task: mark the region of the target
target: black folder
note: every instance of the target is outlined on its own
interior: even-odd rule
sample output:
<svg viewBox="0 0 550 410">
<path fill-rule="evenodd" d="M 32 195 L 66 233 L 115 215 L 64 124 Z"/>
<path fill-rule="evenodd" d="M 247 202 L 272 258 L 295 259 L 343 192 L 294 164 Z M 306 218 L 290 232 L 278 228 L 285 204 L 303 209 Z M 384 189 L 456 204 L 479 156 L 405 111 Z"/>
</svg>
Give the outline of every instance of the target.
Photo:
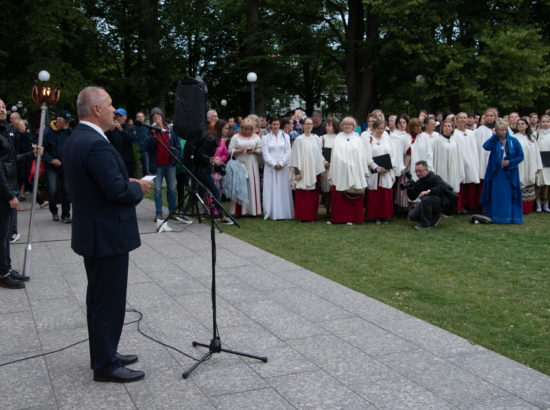
<svg viewBox="0 0 550 410">
<path fill-rule="evenodd" d="M 550 151 L 540 151 L 542 162 L 544 167 L 550 167 Z"/>
<path fill-rule="evenodd" d="M 373 157 L 373 159 L 377 166 L 383 167 L 383 168 L 387 170 L 391 170 L 393 167 L 391 162 L 391 158 L 389 154 L 384 154 L 379 156 Z"/>
<path fill-rule="evenodd" d="M 331 154 L 332 148 L 324 148 L 323 146 L 322 151 L 322 153 L 324 157 L 327 162 L 330 162 L 331 156 Z"/>
</svg>

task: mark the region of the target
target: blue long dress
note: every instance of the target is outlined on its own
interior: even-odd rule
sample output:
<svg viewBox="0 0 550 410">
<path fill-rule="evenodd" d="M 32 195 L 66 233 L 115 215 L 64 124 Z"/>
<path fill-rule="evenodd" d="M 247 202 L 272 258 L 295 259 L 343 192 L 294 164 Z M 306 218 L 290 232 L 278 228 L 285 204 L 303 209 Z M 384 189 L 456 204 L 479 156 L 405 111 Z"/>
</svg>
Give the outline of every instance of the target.
<svg viewBox="0 0 550 410">
<path fill-rule="evenodd" d="M 486 175 L 482 193 L 480 200 L 480 204 L 484 206 L 486 215 L 490 217 L 494 223 L 503 224 L 523 224 L 522 194 L 519 177 L 518 164 L 523 161 L 524 155 L 520 142 L 514 137 L 510 136 L 507 130 L 506 140 L 503 144 L 496 133 L 483 144 L 483 148 L 490 152 Z M 502 159 L 508 160 L 510 164 L 506 167 L 502 167 Z"/>
</svg>

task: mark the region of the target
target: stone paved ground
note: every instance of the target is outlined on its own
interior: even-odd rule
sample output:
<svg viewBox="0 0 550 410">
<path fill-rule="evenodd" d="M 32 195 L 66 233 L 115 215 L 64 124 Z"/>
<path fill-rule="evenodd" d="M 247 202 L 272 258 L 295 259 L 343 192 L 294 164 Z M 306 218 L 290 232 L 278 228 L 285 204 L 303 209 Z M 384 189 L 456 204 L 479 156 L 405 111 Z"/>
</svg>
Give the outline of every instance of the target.
<svg viewBox="0 0 550 410">
<path fill-rule="evenodd" d="M 550 377 L 535 371 L 438 328 L 227 235 L 218 233 L 218 318 L 223 347 L 269 356 L 269 363 L 264 363 L 227 354 L 218 354 L 202 365 L 185 381 L 180 375 L 193 361 L 140 335 L 132 323 L 125 327 L 119 350 L 124 353 L 137 353 L 141 360 L 132 367 L 146 371 L 145 380 L 130 384 L 94 383 L 89 365 L 87 343 L 82 343 L 61 352 L 0 367 L 1 408 L 72 409 L 96 408 L 283 409 L 299 408 L 356 409 L 381 408 L 455 409 L 523 409 L 550 408 Z M 137 208 L 143 245 L 131 254 L 127 307 L 143 311 L 142 329 L 160 340 L 199 357 L 205 350 L 191 347 L 192 339 L 207 343 L 211 338 L 209 225 L 169 223 L 175 231 L 161 234 L 153 233 L 154 203 L 145 201 Z M 70 226 L 53 222 L 47 209 L 35 212 L 35 224 L 31 279 L 25 290 L 0 289 L 0 363 L 57 349 L 86 338 L 85 305 L 85 275 L 81 259 L 70 250 Z M 19 213 L 21 241 L 12 247 L 14 267 L 22 269 L 29 211 Z M 137 318 L 136 313 L 127 313 L 127 322 Z"/>
</svg>

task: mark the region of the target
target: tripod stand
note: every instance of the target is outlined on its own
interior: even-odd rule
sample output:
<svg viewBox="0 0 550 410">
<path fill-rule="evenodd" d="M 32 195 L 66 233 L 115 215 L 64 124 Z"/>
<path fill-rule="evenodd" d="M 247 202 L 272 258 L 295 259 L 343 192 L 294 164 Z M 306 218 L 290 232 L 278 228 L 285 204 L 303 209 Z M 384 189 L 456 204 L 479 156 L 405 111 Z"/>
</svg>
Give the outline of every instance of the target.
<svg viewBox="0 0 550 410">
<path fill-rule="evenodd" d="M 222 233 L 221 227 L 217 222 L 215 218 L 216 207 L 222 214 L 227 215 L 234 223 L 238 228 L 240 226 L 230 213 L 228 213 L 209 188 L 198 179 L 182 162 L 160 139 L 153 135 L 153 138 L 181 165 L 183 170 L 190 177 L 192 185 L 194 182 L 197 187 L 201 187 L 194 193 L 197 199 L 205 208 L 209 209 L 211 224 L 211 244 L 212 266 L 212 281 L 211 290 L 212 304 L 213 324 L 212 328 L 213 336 L 209 344 L 200 343 L 195 341 L 191 342 L 194 347 L 200 346 L 210 349 L 196 363 L 181 375 L 185 380 L 198 366 L 211 357 L 213 353 L 219 353 L 223 352 L 251 358 L 267 362 L 269 358 L 262 356 L 258 356 L 222 348 L 221 340 L 218 329 L 216 311 L 217 307 L 216 302 L 216 272 L 215 268 L 216 260 L 216 247 L 215 232 L 216 228 Z M 202 192 L 204 196 L 209 195 L 211 201 L 203 201 L 198 192 Z M 137 125 L 145 126 L 156 131 L 164 132 L 166 131 L 150 126 L 139 123 Z M 205 202 L 209 203 L 206 206 Z"/>
</svg>

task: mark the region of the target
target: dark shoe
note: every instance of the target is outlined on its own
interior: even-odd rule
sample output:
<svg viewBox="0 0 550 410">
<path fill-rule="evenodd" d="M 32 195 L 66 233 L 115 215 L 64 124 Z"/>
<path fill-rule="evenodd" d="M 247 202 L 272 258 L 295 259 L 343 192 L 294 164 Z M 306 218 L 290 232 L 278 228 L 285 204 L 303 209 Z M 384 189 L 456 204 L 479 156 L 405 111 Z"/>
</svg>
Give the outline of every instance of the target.
<svg viewBox="0 0 550 410">
<path fill-rule="evenodd" d="M 221 220 L 221 223 L 228 226 L 233 225 L 234 225 L 234 223 L 231 219 L 227 218 L 225 218 Z"/>
<path fill-rule="evenodd" d="M 421 224 L 419 224 L 414 227 L 414 228 L 418 230 L 428 230 L 432 228 L 429 226 L 425 226 Z"/>
<path fill-rule="evenodd" d="M 15 279 L 11 277 L 11 273 L 7 275 L 2 277 L 0 277 L 0 287 L 15 289 L 18 289 L 25 288 L 25 284 L 21 281 Z"/>
<path fill-rule="evenodd" d="M 10 276 L 14 279 L 20 281 L 25 282 L 30 280 L 30 277 L 28 276 L 21 275 L 18 271 L 11 269 L 10 272 Z"/>
<path fill-rule="evenodd" d="M 59 214 L 52 214 L 52 217 L 53 221 L 59 221 L 60 219 L 58 215 Z"/>
<path fill-rule="evenodd" d="M 72 221 L 70 217 L 62 217 L 62 222 L 66 224 L 70 224 Z"/>
<path fill-rule="evenodd" d="M 94 381 L 103 382 L 108 382 L 127 383 L 137 381 L 143 379 L 145 375 L 144 372 L 140 371 L 133 370 L 125 367 L 120 367 L 110 372 L 104 374 L 98 373 L 94 373 Z"/>
<path fill-rule="evenodd" d="M 116 355 L 116 357 L 122 364 L 124 366 L 130 365 L 137 362 L 138 360 L 138 356 L 136 355 L 123 355 L 117 352 Z"/>
</svg>

